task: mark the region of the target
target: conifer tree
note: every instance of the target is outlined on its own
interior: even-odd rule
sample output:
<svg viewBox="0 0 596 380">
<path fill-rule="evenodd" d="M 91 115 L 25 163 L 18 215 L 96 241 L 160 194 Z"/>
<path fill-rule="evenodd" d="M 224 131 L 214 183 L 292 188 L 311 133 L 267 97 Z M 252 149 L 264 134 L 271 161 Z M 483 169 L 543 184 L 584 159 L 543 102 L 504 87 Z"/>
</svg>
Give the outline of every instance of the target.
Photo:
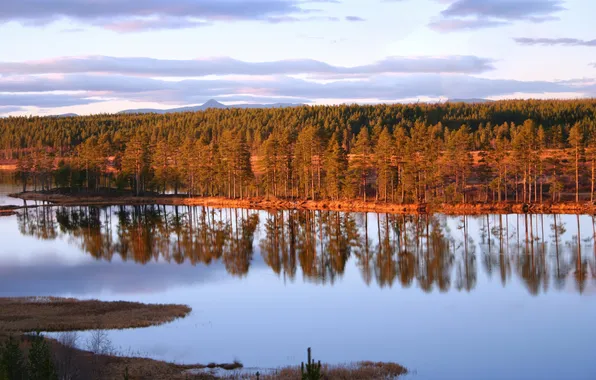
<svg viewBox="0 0 596 380">
<path fill-rule="evenodd" d="M 354 145 L 353 143 L 352 157 L 349 163 L 350 174 L 352 181 L 356 186 L 358 194 L 363 198 L 365 203 L 367 199 L 367 182 L 369 173 L 370 161 L 372 150 L 367 127 L 363 127 L 361 131 L 357 136 Z"/>
<path fill-rule="evenodd" d="M 343 148 L 339 143 L 338 137 L 335 133 L 331 138 L 328 145 L 324 160 L 325 182 L 326 195 L 330 198 L 336 200 L 340 198 L 344 188 L 346 178 L 345 177 L 348 164 L 347 160 L 347 156 Z"/>
<path fill-rule="evenodd" d="M 394 144 L 393 137 L 385 127 L 379 135 L 375 148 L 375 167 L 377 175 L 377 196 L 381 198 L 385 201 L 389 200 L 390 196 L 393 192 L 394 186 L 394 167 L 393 162 Z"/>
<path fill-rule="evenodd" d="M 28 380 L 58 380 L 48 343 L 38 332 L 37 335 L 32 338 L 33 339 L 29 353 L 28 359 L 29 367 Z"/>
<path fill-rule="evenodd" d="M 17 341 L 11 336 L 0 348 L 0 380 L 27 380 L 27 370 L 26 363 Z"/>
<path fill-rule="evenodd" d="M 122 157 L 122 168 L 123 172 L 130 176 L 134 191 L 136 195 L 140 195 L 145 189 L 145 181 L 149 174 L 150 167 L 149 162 L 149 149 L 146 136 L 139 134 L 132 136 L 128 143 Z"/>
<path fill-rule="evenodd" d="M 582 128 L 579 124 L 575 124 L 569 131 L 569 136 L 568 141 L 572 149 L 572 159 L 574 164 L 575 170 L 575 201 L 579 204 L 579 173 L 581 153 L 583 148 L 583 140 L 584 140 Z"/>
</svg>

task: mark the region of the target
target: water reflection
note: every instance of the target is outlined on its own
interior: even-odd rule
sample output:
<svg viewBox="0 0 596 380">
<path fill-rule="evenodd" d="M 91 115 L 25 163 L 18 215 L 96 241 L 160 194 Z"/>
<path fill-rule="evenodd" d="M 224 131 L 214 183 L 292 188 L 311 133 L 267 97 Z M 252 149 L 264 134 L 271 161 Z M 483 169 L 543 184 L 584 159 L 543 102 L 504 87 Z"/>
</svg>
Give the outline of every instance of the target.
<svg viewBox="0 0 596 380">
<path fill-rule="evenodd" d="M 504 286 L 514 281 L 520 281 L 532 295 L 537 295 L 553 289 L 561 290 L 571 280 L 576 291 L 582 294 L 596 274 L 594 236 L 596 231 L 593 217 L 542 215 L 497 215 L 450 217 L 439 215 L 406 216 L 402 215 L 345 213 L 322 211 L 264 211 L 177 206 L 146 206 L 32 208 L 19 212 L 17 219 L 21 234 L 49 240 L 67 237 L 69 242 L 98 260 L 109 262 L 116 256 L 123 261 L 145 264 L 151 262 L 206 264 L 222 263 L 229 274 L 241 277 L 246 275 L 255 261 L 255 252 L 273 272 L 291 282 L 301 275 L 305 280 L 321 284 L 332 284 L 342 277 L 349 261 L 355 261 L 365 285 L 418 287 L 425 292 L 474 291 L 478 280 L 478 266 L 491 278 L 496 278 Z"/>
</svg>

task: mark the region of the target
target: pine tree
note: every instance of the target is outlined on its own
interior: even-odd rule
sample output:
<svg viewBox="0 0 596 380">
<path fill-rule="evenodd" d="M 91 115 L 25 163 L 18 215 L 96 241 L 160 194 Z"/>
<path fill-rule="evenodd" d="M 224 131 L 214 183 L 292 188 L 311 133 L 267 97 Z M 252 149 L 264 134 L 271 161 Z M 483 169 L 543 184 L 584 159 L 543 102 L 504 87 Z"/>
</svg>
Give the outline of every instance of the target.
<svg viewBox="0 0 596 380">
<path fill-rule="evenodd" d="M 58 380 L 58 377 L 56 373 L 54 364 L 52 360 L 50 349 L 47 342 L 42 335 L 38 333 L 33 338 L 31 347 L 29 351 L 29 355 L 28 359 L 29 365 L 29 380 Z"/>
<path fill-rule="evenodd" d="M 137 134 L 132 137 L 127 144 L 122 159 L 122 168 L 123 172 L 130 176 L 134 191 L 136 195 L 140 195 L 145 189 L 145 181 L 149 175 L 150 165 L 150 157 L 148 144 L 146 135 Z"/>
<path fill-rule="evenodd" d="M 0 348 L 0 380 L 27 380 L 27 370 L 26 363 L 17 341 L 11 336 Z"/>
<path fill-rule="evenodd" d="M 591 176 L 590 189 L 590 200 L 593 204 L 594 200 L 595 189 L 596 173 L 596 130 L 593 126 L 588 138 L 587 145 L 588 156 L 590 161 Z"/>
<path fill-rule="evenodd" d="M 371 144 L 367 128 L 363 127 L 361 131 L 357 136 L 354 145 L 353 144 L 352 156 L 349 167 L 350 175 L 355 186 L 358 190 L 358 194 L 363 197 L 365 203 L 367 199 L 367 181 L 369 173 L 370 164 L 370 160 L 372 152 Z"/>
<path fill-rule="evenodd" d="M 265 192 L 269 195 L 278 196 L 278 186 L 283 160 L 280 153 L 280 144 L 275 133 L 272 133 L 266 141 L 264 142 L 263 147 L 262 159 L 265 173 Z"/>
<path fill-rule="evenodd" d="M 174 182 L 173 153 L 175 153 L 172 146 L 165 140 L 161 140 L 157 142 L 151 158 L 151 164 L 154 169 L 155 180 L 157 184 L 157 188 L 161 190 L 165 194 L 168 184 Z"/>
<path fill-rule="evenodd" d="M 531 179 L 532 177 L 533 162 L 535 162 L 534 149 L 536 145 L 535 141 L 536 137 L 536 127 L 534 122 L 530 120 L 526 120 L 523 125 L 516 128 L 512 141 L 513 155 L 513 160 L 515 172 L 517 178 L 516 183 L 516 201 L 519 201 L 518 190 L 520 177 L 522 180 L 522 202 L 532 202 L 532 193 L 531 189 L 532 183 Z"/>
<path fill-rule="evenodd" d="M 236 186 L 239 185 L 239 194 L 242 199 L 246 193 L 246 187 L 254 177 L 253 174 L 251 162 L 251 155 L 244 135 L 239 133 L 233 138 L 233 151 L 232 149 L 234 172 L 234 198 L 236 195 Z"/>
<path fill-rule="evenodd" d="M 457 201 L 461 200 L 466 201 L 466 185 L 471 167 L 471 162 L 470 147 L 471 141 L 468 127 L 464 125 L 459 129 L 450 133 L 446 136 L 446 167 L 448 176 L 450 176 L 454 182 L 454 196 Z"/>
<path fill-rule="evenodd" d="M 33 169 L 33 161 L 31 155 L 25 154 L 17 161 L 17 172 L 22 184 L 23 192 L 27 192 L 27 186 L 31 173 Z"/>
<path fill-rule="evenodd" d="M 384 201 L 388 201 L 389 197 L 389 194 L 393 194 L 394 185 L 394 167 L 393 163 L 394 143 L 392 136 L 385 127 L 379 135 L 375 148 L 375 167 L 377 175 L 377 197 L 381 197 Z"/>
<path fill-rule="evenodd" d="M 329 198 L 337 200 L 341 197 L 346 179 L 345 177 L 348 164 L 347 156 L 343 148 L 339 143 L 338 137 L 335 133 L 330 140 L 326 152 L 324 161 L 325 183 L 325 187 L 326 193 Z"/>
<path fill-rule="evenodd" d="M 579 171 L 581 154 L 583 147 L 583 132 L 579 124 L 576 124 L 570 129 L 568 141 L 572 149 L 572 159 L 574 163 L 575 169 L 575 192 L 576 194 L 575 199 L 578 204 L 579 202 Z"/>
<path fill-rule="evenodd" d="M 304 190 L 303 197 L 307 198 L 316 199 L 315 192 L 315 185 L 317 173 L 317 164 L 318 156 L 321 155 L 321 143 L 316 128 L 312 127 L 305 127 L 298 135 L 296 143 L 295 152 L 294 167 L 293 171 L 296 173 L 298 181 L 298 188 Z"/>
<path fill-rule="evenodd" d="M 93 136 L 78 146 L 77 153 L 76 164 L 78 169 L 85 172 L 86 187 L 88 189 L 97 187 L 97 178 L 99 174 L 103 158 L 102 154 L 102 150 L 98 142 L 97 138 Z M 91 178 L 95 179 L 92 186 L 91 182 Z"/>
<path fill-rule="evenodd" d="M 394 130 L 395 152 L 395 156 L 397 167 L 396 180 L 397 182 L 395 186 L 401 188 L 400 197 L 400 203 L 403 203 L 405 200 L 405 184 L 404 180 L 405 176 L 405 165 L 406 159 L 407 149 L 409 138 L 406 133 L 405 128 L 399 126 Z"/>
</svg>

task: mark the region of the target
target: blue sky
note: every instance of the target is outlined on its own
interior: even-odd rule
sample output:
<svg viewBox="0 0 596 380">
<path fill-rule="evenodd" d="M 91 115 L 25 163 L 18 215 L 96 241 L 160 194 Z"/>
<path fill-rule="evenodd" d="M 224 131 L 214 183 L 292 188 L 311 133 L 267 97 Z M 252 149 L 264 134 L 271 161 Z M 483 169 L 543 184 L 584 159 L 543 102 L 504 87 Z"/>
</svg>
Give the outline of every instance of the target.
<svg viewBox="0 0 596 380">
<path fill-rule="evenodd" d="M 282 102 L 321 104 L 441 100 L 448 98 L 565 98 L 594 97 L 596 93 L 596 37 L 591 19 L 596 12 L 596 2 L 586 0 L 136 0 L 2 0 L 0 9 L 0 115 L 39 115 L 72 112 L 84 114 L 148 107 L 163 108 L 203 103 L 212 98 L 226 103 L 253 102 L 265 103 Z"/>
</svg>

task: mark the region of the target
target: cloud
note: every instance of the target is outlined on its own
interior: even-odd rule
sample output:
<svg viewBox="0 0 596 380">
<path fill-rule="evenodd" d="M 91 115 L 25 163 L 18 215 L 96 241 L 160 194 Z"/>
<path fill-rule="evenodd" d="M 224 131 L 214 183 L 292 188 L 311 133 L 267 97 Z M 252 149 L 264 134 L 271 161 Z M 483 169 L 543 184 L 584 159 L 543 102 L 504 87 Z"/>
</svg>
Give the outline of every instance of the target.
<svg viewBox="0 0 596 380">
<path fill-rule="evenodd" d="M 441 13 L 442 16 L 450 18 L 453 17 L 464 17 L 493 18 L 507 20 L 530 20 L 535 21 L 544 18 L 549 19 L 555 13 L 565 9 L 562 5 L 562 1 L 558 0 L 457 0 Z"/>
<path fill-rule="evenodd" d="M 596 94 L 596 86 L 593 81 L 587 80 L 564 82 L 498 80 L 458 74 L 415 74 L 399 76 L 383 75 L 374 76 L 365 80 L 338 81 L 323 83 L 282 76 L 263 80 L 235 80 L 219 79 L 201 80 L 191 79 L 176 81 L 137 77 L 103 75 L 78 74 L 66 75 L 62 78 L 52 78 L 36 76 L 22 81 L 0 79 L 0 104 L 24 106 L 50 107 L 61 105 L 87 104 L 98 99 L 156 102 L 164 104 L 199 104 L 211 98 L 226 98 L 230 101 L 249 99 L 247 97 L 257 97 L 261 100 L 289 98 L 316 101 L 327 99 L 336 99 L 348 102 L 364 99 L 377 99 L 381 101 L 391 101 L 399 99 L 420 97 L 481 98 L 510 95 L 516 93 L 573 93 Z M 52 91 L 72 92 L 76 95 L 52 95 Z"/>
<path fill-rule="evenodd" d="M 140 288 L 146 292 L 162 292 L 173 287 L 198 285 L 205 283 L 212 283 L 228 276 L 224 266 L 219 262 L 212 263 L 208 266 L 204 265 L 193 266 L 188 263 L 177 265 L 151 262 L 145 265 L 141 265 L 129 262 L 124 263 L 116 259 L 112 262 L 98 261 L 88 261 L 75 265 L 70 265 L 66 263 L 34 263 L 26 266 L 16 265 L 3 265 L 0 269 L 0 296 L 36 296 L 62 294 L 73 294 L 82 295 L 97 292 L 111 292 L 117 294 L 138 293 Z M 254 259 L 251 263 L 251 268 L 258 268 L 264 265 Z M 160 281 L 152 280 L 159 277 Z M 10 283 L 15 285 L 9 288 Z"/>
<path fill-rule="evenodd" d="M 367 21 L 363 18 L 358 16 L 347 16 L 344 18 L 348 21 L 353 22 L 362 22 Z"/>
<path fill-rule="evenodd" d="M 162 18 L 144 19 L 120 20 L 111 22 L 107 22 L 102 25 L 104 28 L 115 32 L 126 33 L 142 31 L 168 29 L 184 29 L 210 25 L 210 23 L 204 21 L 188 19 L 180 19 L 172 17 L 160 17 Z"/>
<path fill-rule="evenodd" d="M 27 106 L 48 107 L 59 107 L 68 106 L 89 104 L 98 102 L 100 100 L 89 99 L 84 96 L 78 95 L 45 94 L 47 93 L 37 94 L 27 94 L 5 93 L 0 93 L 0 104 L 7 108 L 12 107 L 23 107 Z M 3 113 L 12 112 L 15 110 L 4 111 L 6 110 L 0 110 Z"/>
<path fill-rule="evenodd" d="M 429 25 L 431 28 L 437 31 L 446 32 L 466 30 L 472 30 L 484 28 L 489 28 L 502 26 L 511 24 L 510 22 L 504 21 L 484 19 L 440 19 L 438 20 L 432 21 Z"/>
<path fill-rule="evenodd" d="M 23 111 L 24 109 L 24 107 L 18 106 L 0 106 L 0 114 L 7 114 L 12 112 L 16 112 Z"/>
<path fill-rule="evenodd" d="M 172 77 L 198 77 L 212 75 L 283 75 L 306 74 L 322 76 L 328 75 L 335 77 L 361 75 L 414 73 L 455 73 L 478 74 L 493 70 L 492 60 L 474 56 L 414 57 L 389 57 L 371 64 L 351 67 L 335 66 L 320 61 L 308 59 L 286 60 L 266 62 L 248 62 L 227 58 L 219 58 L 196 60 L 171 60 L 136 57 L 130 58 L 102 56 L 89 56 L 87 57 L 66 57 L 40 61 L 10 62 L 0 62 L 0 74 L 7 75 L 99 73 L 139 76 Z"/>
<path fill-rule="evenodd" d="M 515 38 L 514 40 L 521 45 L 527 45 L 532 46 L 536 45 L 549 46 L 575 46 L 596 47 L 596 39 L 592 40 L 584 40 L 573 38 Z"/>
<path fill-rule="evenodd" d="M 309 3 L 336 3 L 336 1 L 265 0 L 100 0 L 62 0 L 58 1 L 38 0 L 0 0 L 0 23 L 16 21 L 29 26 L 44 25 L 62 19 L 66 19 L 84 24 L 96 26 L 120 32 L 161 29 L 177 29 L 201 26 L 211 22 L 250 21 L 281 22 L 285 20 L 296 21 L 321 10 L 304 7 Z"/>
<path fill-rule="evenodd" d="M 450 2 L 447 8 L 441 12 L 439 18 L 431 22 L 429 26 L 433 29 L 440 31 L 451 31 L 477 29 L 508 25 L 517 21 L 527 21 L 537 23 L 555 20 L 557 19 L 556 14 L 565 10 L 562 0 L 455 0 Z"/>
</svg>

